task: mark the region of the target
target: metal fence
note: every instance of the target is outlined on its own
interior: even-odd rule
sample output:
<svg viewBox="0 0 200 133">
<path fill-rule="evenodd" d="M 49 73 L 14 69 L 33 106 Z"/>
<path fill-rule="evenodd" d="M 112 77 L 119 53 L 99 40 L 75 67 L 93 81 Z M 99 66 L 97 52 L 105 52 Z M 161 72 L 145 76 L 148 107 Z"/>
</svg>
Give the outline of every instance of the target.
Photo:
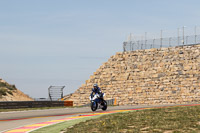
<svg viewBox="0 0 200 133">
<path fill-rule="evenodd" d="M 50 99 L 52 101 L 57 101 L 61 99 L 62 97 L 63 99 L 63 88 L 64 90 L 65 86 L 50 86 L 48 89 L 49 94 L 49 98 L 47 99 Z"/>
<path fill-rule="evenodd" d="M 124 53 L 126 51 L 133 51 L 143 49 L 159 48 L 166 47 L 171 47 L 184 45 L 195 44 L 200 44 L 200 35 L 194 35 L 190 36 L 174 37 L 162 38 L 156 39 L 140 40 L 134 41 L 128 40 L 130 41 L 125 41 L 123 44 L 123 49 Z"/>
</svg>

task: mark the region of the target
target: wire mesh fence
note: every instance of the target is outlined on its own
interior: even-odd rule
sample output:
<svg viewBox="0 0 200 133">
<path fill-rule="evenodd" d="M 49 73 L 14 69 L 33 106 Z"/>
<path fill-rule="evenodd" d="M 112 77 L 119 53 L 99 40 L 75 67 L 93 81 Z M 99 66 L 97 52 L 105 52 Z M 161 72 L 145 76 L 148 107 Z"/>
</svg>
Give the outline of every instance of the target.
<svg viewBox="0 0 200 133">
<path fill-rule="evenodd" d="M 128 39 L 128 40 L 123 43 L 123 51 L 131 51 L 143 49 L 159 48 L 166 47 L 174 47 L 176 46 L 198 44 L 200 43 L 200 35 L 196 35 L 199 27 L 194 26 L 196 27 L 193 29 L 191 29 L 187 28 L 187 32 L 183 29 L 185 28 L 184 26 L 182 30 L 178 28 L 177 37 L 172 37 L 168 36 L 170 35 L 169 33 L 171 33 L 171 35 L 175 36 L 176 35 L 172 34 L 176 32 L 170 32 L 168 33 L 166 30 L 163 33 L 163 29 L 162 31 L 161 29 L 160 38 L 154 39 L 146 39 L 146 33 L 145 31 L 145 36 L 142 36 L 141 39 L 137 39 L 140 37 L 130 35 Z M 163 37 L 163 35 L 164 34 L 168 37 Z M 181 35 L 182 34 L 184 35 Z M 189 34 L 191 35 L 188 35 Z"/>
<path fill-rule="evenodd" d="M 126 51 L 131 51 L 143 49 L 159 48 L 166 47 L 171 47 L 185 45 L 199 44 L 200 42 L 200 35 L 194 35 L 190 36 L 176 37 L 163 38 L 155 39 L 142 40 L 134 41 L 127 41 L 123 43 L 123 49 L 124 53 Z"/>
</svg>

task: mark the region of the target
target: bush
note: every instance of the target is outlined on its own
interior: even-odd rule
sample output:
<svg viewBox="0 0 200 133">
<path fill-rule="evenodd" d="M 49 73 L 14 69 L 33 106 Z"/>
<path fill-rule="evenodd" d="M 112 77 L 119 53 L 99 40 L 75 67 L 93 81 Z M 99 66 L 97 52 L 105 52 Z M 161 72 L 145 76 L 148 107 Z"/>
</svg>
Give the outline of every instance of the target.
<svg viewBox="0 0 200 133">
<path fill-rule="evenodd" d="M 10 90 L 16 90 L 16 89 L 15 85 L 9 85 L 8 83 L 0 82 L 0 87 L 5 87 L 9 89 Z"/>
<path fill-rule="evenodd" d="M 6 83 L 2 82 L 0 82 L 0 87 L 6 87 Z"/>
<path fill-rule="evenodd" d="M 8 94 L 13 95 L 12 91 L 7 91 L 7 93 L 10 93 Z"/>
<path fill-rule="evenodd" d="M 1 87 L 0 90 L 0 96 L 4 96 L 7 95 L 6 92 L 7 94 L 7 90 L 6 89 Z"/>
<path fill-rule="evenodd" d="M 9 85 L 6 87 L 10 90 L 16 90 L 16 89 L 15 85 Z"/>
<path fill-rule="evenodd" d="M 7 93 L 11 95 L 13 95 L 12 91 L 15 90 L 16 90 L 16 89 L 15 85 L 11 85 L 7 83 L 1 82 L 0 83 L 0 97 L 8 95 L 7 94 Z"/>
</svg>

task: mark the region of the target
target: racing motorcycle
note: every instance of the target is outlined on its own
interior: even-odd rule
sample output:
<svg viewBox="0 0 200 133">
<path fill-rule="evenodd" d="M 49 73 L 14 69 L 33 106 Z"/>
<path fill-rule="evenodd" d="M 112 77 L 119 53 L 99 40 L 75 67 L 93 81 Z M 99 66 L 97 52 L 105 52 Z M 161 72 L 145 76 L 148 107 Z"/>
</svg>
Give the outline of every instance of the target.
<svg viewBox="0 0 200 133">
<path fill-rule="evenodd" d="M 107 102 L 102 98 L 100 98 L 100 96 L 97 92 L 92 98 L 90 95 L 89 99 L 90 97 L 91 105 L 91 109 L 92 111 L 96 111 L 98 109 L 106 110 L 107 108 Z M 103 95 L 102 93 L 103 97 L 105 96 L 104 92 Z"/>
</svg>

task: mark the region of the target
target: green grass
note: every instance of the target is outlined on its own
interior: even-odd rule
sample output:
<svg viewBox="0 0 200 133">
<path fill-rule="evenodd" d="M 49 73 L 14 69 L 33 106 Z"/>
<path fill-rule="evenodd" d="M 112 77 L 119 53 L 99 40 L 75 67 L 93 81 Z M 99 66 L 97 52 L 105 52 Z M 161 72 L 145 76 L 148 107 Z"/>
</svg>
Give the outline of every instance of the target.
<svg viewBox="0 0 200 133">
<path fill-rule="evenodd" d="M 66 129 L 64 133 L 99 133 L 103 132 L 104 133 L 120 133 L 124 132 L 131 133 L 133 132 L 136 133 L 146 132 L 151 133 L 174 133 L 187 132 L 196 133 L 200 132 L 200 106 L 189 106 L 185 107 L 175 107 L 165 108 L 153 109 L 137 111 L 126 113 L 119 113 L 110 115 L 106 115 L 96 119 L 97 120 L 87 120 L 87 121 L 76 124 L 72 127 Z"/>
</svg>

